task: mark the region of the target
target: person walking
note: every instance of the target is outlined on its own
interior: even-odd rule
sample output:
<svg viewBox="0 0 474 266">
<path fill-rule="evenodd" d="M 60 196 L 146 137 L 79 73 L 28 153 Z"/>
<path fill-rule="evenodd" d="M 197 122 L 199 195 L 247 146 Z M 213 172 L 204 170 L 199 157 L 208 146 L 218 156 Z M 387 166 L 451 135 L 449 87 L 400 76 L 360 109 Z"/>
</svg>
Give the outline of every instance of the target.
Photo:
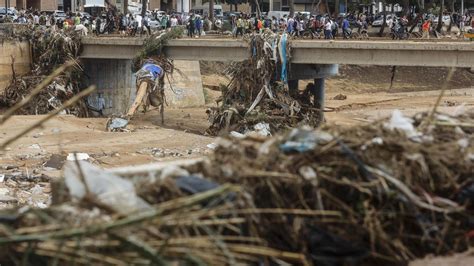
<svg viewBox="0 0 474 266">
<path fill-rule="evenodd" d="M 345 17 L 342 22 L 342 27 L 343 35 L 344 39 L 348 39 L 349 38 L 351 33 L 350 32 L 350 25 L 348 19 Z"/>
<path fill-rule="evenodd" d="M 195 24 L 196 36 L 197 34 L 196 38 L 200 37 L 201 36 L 202 26 L 202 21 L 200 17 L 198 17 L 200 16 L 196 17 L 195 22 Z"/>
</svg>

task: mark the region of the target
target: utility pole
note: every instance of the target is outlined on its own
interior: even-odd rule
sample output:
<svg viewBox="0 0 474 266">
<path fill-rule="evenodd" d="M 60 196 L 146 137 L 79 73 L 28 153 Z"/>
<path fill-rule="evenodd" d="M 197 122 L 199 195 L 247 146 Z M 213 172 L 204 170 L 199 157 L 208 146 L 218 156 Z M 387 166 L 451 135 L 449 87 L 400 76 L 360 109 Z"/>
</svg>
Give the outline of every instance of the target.
<svg viewBox="0 0 474 266">
<path fill-rule="evenodd" d="M 461 0 L 461 15 L 460 13 L 461 16 L 464 15 L 464 0 Z"/>
</svg>

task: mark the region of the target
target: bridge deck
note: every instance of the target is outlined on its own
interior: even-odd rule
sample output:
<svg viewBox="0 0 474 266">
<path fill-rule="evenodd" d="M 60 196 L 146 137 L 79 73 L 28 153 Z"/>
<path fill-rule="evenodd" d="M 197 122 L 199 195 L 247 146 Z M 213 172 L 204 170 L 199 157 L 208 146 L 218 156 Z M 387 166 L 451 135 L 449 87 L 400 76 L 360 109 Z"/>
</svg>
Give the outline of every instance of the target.
<svg viewBox="0 0 474 266">
<path fill-rule="evenodd" d="M 292 40 L 291 45 L 291 62 L 297 64 L 342 64 L 422 66 L 453 67 L 474 67 L 474 43 L 466 42 L 435 42 L 401 41 L 383 41 L 305 40 Z M 166 55 L 173 59 L 188 60 L 231 61 L 241 61 L 247 59 L 250 54 L 249 46 L 245 41 L 232 39 L 178 39 L 169 41 L 164 50 Z M 94 59 L 132 59 L 143 45 L 143 39 L 137 38 L 83 38 L 84 51 L 80 57 Z"/>
</svg>

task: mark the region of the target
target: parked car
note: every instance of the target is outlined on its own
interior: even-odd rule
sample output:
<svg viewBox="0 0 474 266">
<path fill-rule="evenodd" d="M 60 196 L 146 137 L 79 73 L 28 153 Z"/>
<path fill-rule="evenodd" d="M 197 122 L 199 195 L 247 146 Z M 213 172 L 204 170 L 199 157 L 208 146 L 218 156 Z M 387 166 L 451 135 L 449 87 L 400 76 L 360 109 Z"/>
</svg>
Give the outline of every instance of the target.
<svg viewBox="0 0 474 266">
<path fill-rule="evenodd" d="M 374 20 L 372 24 L 373 27 L 381 27 L 383 23 L 383 15 L 381 15 Z M 387 14 L 386 19 L 386 24 L 389 25 L 393 23 L 394 18 L 396 18 L 394 14 Z"/>
<path fill-rule="evenodd" d="M 149 17 L 149 21 L 148 21 L 150 28 L 155 30 L 161 28 L 161 24 L 160 21 L 152 17 Z"/>
<path fill-rule="evenodd" d="M 156 18 L 158 19 L 162 19 L 160 18 L 166 15 L 166 12 L 164 11 L 159 10 L 155 9 L 154 12 L 156 14 Z"/>
<path fill-rule="evenodd" d="M 65 12 L 61 10 L 57 10 L 53 11 L 53 17 L 54 17 L 56 21 L 64 21 L 66 18 L 67 17 Z"/>
<path fill-rule="evenodd" d="M 7 12 L 7 9 L 4 7 L 0 7 L 0 23 L 4 23 L 7 15 L 11 18 L 11 21 L 15 21 L 18 18 L 16 9 L 12 8 L 9 8 Z"/>
<path fill-rule="evenodd" d="M 89 13 L 85 12 L 79 12 L 81 19 L 86 19 L 90 21 L 92 20 L 92 17 Z"/>
<path fill-rule="evenodd" d="M 430 19 L 432 22 L 432 24 L 438 24 L 439 18 L 437 15 L 431 14 L 425 14 L 424 19 Z M 450 24 L 451 18 L 449 15 L 443 15 L 442 18 L 442 22 L 443 26 L 446 26 Z"/>
</svg>

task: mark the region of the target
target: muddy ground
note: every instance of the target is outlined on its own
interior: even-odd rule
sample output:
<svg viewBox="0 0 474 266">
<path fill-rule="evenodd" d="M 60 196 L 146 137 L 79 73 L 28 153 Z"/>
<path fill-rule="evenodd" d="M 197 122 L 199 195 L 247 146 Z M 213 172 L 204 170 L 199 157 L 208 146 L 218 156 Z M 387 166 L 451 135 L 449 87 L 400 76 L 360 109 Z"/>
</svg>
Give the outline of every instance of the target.
<svg viewBox="0 0 474 266">
<path fill-rule="evenodd" d="M 60 169 L 68 154 L 76 152 L 89 154 L 91 161 L 106 168 L 201 156 L 212 151 L 212 144 L 216 139 L 203 135 L 208 125 L 205 109 L 213 105 L 220 94 L 217 90 L 221 84 L 227 84 L 228 80 L 222 73 L 223 64 L 202 64 L 203 81 L 207 106 L 197 108 L 165 109 L 165 125 L 160 124 L 157 110 L 137 115 L 131 122 L 132 133 L 105 132 L 106 118 L 90 118 L 84 119 L 62 115 L 48 121 L 45 125 L 13 143 L 4 153 L 0 154 L 0 208 L 18 205 L 28 205 L 45 206 L 50 199 L 50 179 L 61 175 Z M 433 68 L 397 68 L 393 87 L 389 90 L 391 67 L 349 67 L 341 66 L 340 75 L 327 80 L 326 91 L 326 123 L 346 126 L 363 123 L 370 123 L 375 120 L 390 115 L 394 109 L 399 109 L 407 115 L 430 110 L 438 96 L 448 70 Z M 465 70 L 457 70 L 441 103 L 440 111 L 451 113 L 474 107 L 474 75 Z M 0 142 L 3 142 L 39 120 L 42 116 L 15 116 L 0 128 Z M 346 100 L 337 100 L 333 98 L 341 94 L 346 96 Z M 305 88 L 307 81 L 299 83 L 301 88 Z"/>
</svg>

